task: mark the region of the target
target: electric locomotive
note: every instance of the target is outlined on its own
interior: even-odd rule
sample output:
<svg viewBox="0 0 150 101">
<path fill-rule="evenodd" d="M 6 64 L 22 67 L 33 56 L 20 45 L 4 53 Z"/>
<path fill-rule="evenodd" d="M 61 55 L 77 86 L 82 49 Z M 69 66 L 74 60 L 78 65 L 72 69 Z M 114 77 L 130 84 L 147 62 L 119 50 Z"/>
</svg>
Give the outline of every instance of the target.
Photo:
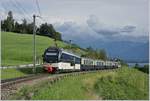
<svg viewBox="0 0 150 101">
<path fill-rule="evenodd" d="M 50 47 L 46 49 L 43 55 L 43 59 L 44 65 L 43 64 L 44 69 L 48 71 L 49 73 L 62 72 L 77 71 L 81 70 L 80 69 L 80 65 L 81 57 L 70 52 L 68 52 L 62 49 L 54 47 Z"/>
</svg>

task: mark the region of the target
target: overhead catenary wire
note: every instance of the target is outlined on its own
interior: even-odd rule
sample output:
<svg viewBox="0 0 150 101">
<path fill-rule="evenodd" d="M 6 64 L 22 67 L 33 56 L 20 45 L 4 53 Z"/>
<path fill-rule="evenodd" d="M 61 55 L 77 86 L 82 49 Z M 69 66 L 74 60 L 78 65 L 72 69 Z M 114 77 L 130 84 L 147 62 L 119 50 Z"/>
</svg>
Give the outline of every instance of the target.
<svg viewBox="0 0 150 101">
<path fill-rule="evenodd" d="M 30 17 L 28 18 L 32 18 L 31 14 L 30 16 L 29 14 L 19 1 L 15 0 L 13 1 L 19 6 L 20 4 L 20 7 L 23 11 L 24 12 Z"/>
<path fill-rule="evenodd" d="M 12 3 L 11 4 L 15 9 L 16 10 L 17 10 L 19 14 L 16 16 L 23 16 L 20 18 L 25 18 L 29 20 L 30 22 L 31 20 L 32 19 L 28 16 L 26 15 L 28 14 L 24 13 L 20 8 L 22 8 L 13 1 L 14 0 L 8 0 Z"/>
<path fill-rule="evenodd" d="M 27 19 L 28 21 L 33 22 L 32 20 L 33 16 L 29 15 L 31 14 L 27 12 L 27 11 L 23 6 L 18 0 L 8 0 L 8 2 L 6 3 L 5 1 L 6 4 L 10 4 L 8 5 L 12 6 L 10 10 L 9 7 L 7 7 L 4 5 L 0 6 L 5 9 L 4 10 L 7 12 L 10 11 L 8 10 L 17 11 L 18 12 L 17 17 L 18 18 L 19 16 L 21 22 L 21 18 L 23 21 L 23 19 Z M 34 0 L 37 1 L 35 3 L 37 7 L 34 7 L 38 9 L 37 10 L 39 14 L 35 14 L 37 15 L 37 19 L 38 18 L 42 21 L 37 21 L 38 25 L 41 25 L 43 23 L 48 22 L 43 18 L 40 7 L 38 0 Z M 19 22 L 19 19 L 18 20 Z"/>
<path fill-rule="evenodd" d="M 38 0 L 34 0 L 36 1 L 37 8 L 40 16 L 42 16 L 39 4 Z"/>
<path fill-rule="evenodd" d="M 7 15 L 8 11 L 14 11 L 17 10 L 12 8 L 10 9 L 12 10 L 8 9 L 8 7 L 7 6 L 16 6 L 17 5 L 12 4 L 14 5 L 10 4 L 12 5 L 8 4 L 10 5 L 5 6 L 7 5 L 3 4 L 1 4 L 1 6 L 4 10 L 5 11 L 5 15 Z M 21 18 L 25 16 L 24 15 L 21 11 L 17 9 L 18 12 L 22 14 L 18 15 L 17 16 Z"/>
<path fill-rule="evenodd" d="M 7 8 L 3 3 L 3 6 L 0 2 L 1 10 L 1 14 L 3 11 L 3 14 L 7 15 L 8 11 L 7 13 L 8 10 Z M 2 18 L 2 15 L 1 16 Z"/>
<path fill-rule="evenodd" d="M 38 0 L 35 0 L 37 8 L 37 10 L 39 14 L 40 15 L 36 17 L 40 18 L 45 24 L 46 20 L 43 18 L 40 7 Z M 41 24 L 42 24 L 42 23 L 41 22 Z"/>
<path fill-rule="evenodd" d="M 20 8 L 20 10 L 24 15 L 25 16 L 29 19 L 28 20 L 32 22 L 31 18 L 32 20 L 32 16 L 29 15 L 29 14 L 24 8 L 19 1 L 15 0 L 12 0 L 13 3 L 14 1 L 14 3 L 19 10 Z"/>
</svg>

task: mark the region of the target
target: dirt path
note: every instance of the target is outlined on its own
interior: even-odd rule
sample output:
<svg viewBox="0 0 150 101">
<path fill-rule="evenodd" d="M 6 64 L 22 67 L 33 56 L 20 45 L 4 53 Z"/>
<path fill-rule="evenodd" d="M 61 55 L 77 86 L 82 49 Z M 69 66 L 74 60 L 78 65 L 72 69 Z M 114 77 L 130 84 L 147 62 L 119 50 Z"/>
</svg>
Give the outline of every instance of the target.
<svg viewBox="0 0 150 101">
<path fill-rule="evenodd" d="M 94 85 L 97 80 L 103 76 L 114 75 L 116 74 L 113 72 L 109 72 L 111 73 L 102 73 L 101 75 L 93 76 L 92 76 L 88 78 L 83 79 L 83 82 L 85 86 L 86 84 L 87 95 L 92 97 L 91 98 L 90 100 L 102 100 L 102 97 L 101 97 L 97 94 L 94 92 Z"/>
</svg>

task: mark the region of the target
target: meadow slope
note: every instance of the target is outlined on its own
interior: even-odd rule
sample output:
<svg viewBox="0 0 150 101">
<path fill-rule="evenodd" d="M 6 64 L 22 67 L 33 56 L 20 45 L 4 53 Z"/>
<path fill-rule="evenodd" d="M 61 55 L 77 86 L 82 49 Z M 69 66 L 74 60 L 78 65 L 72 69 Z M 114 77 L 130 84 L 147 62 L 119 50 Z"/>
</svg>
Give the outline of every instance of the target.
<svg viewBox="0 0 150 101">
<path fill-rule="evenodd" d="M 33 36 L 29 34 L 19 34 L 11 32 L 3 32 L 1 33 L 2 41 L 2 66 L 11 65 L 25 64 L 32 63 L 33 57 L 32 59 L 33 49 Z M 50 46 L 54 46 L 54 40 L 50 38 L 42 36 L 38 36 L 37 34 L 36 39 L 36 41 L 37 57 L 41 57 L 43 53 L 43 52 L 46 48 Z M 63 47 L 67 44 L 59 41 L 57 42 L 59 47 Z"/>
<path fill-rule="evenodd" d="M 2 51 L 2 66 L 15 65 L 23 64 L 27 64 L 32 63 L 33 59 L 33 35 L 29 34 L 24 34 L 9 32 L 3 32 L 1 33 Z M 45 49 L 49 47 L 50 46 L 55 46 L 55 44 L 54 39 L 48 37 L 36 35 L 36 49 L 37 57 L 42 59 L 42 55 Z M 68 44 L 61 41 L 57 41 L 58 48 L 59 47 L 63 48 L 67 46 L 68 46 Z M 83 52 L 83 51 L 77 48 L 76 51 L 79 54 Z"/>
</svg>

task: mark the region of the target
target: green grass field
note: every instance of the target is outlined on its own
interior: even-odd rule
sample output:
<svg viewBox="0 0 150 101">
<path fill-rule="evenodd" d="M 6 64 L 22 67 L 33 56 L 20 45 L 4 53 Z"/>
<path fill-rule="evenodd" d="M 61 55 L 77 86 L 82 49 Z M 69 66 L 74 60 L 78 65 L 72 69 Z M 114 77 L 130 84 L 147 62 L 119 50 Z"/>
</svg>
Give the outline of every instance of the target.
<svg viewBox="0 0 150 101">
<path fill-rule="evenodd" d="M 113 100 L 118 99 L 128 99 L 132 100 L 135 99 L 139 99 L 148 100 L 148 74 L 139 71 L 135 69 L 127 68 L 122 68 L 116 71 L 104 71 L 82 75 L 72 77 L 68 77 L 63 79 L 59 81 L 54 84 L 50 84 L 50 82 L 48 81 L 43 82 L 39 84 L 37 84 L 33 86 L 26 86 L 24 87 L 13 96 L 9 98 L 12 99 L 23 99 L 42 100 L 89 100 L 93 99 L 97 100 L 104 99 L 109 99 Z"/>
<path fill-rule="evenodd" d="M 8 68 L 10 69 L 1 69 L 1 79 L 6 79 L 13 78 L 17 77 L 26 76 L 26 74 L 18 70 L 13 68 Z"/>
<path fill-rule="evenodd" d="M 1 35 L 2 41 L 2 66 L 15 65 L 23 64 L 27 64 L 32 63 L 33 59 L 32 60 L 33 48 L 33 36 L 28 34 L 20 34 L 9 32 L 4 32 L 0 33 L 3 35 Z M 37 56 L 40 57 L 41 57 L 45 49 L 49 47 L 50 46 L 54 46 L 54 42 L 53 39 L 46 37 L 40 36 L 36 36 L 36 44 Z M 66 44 L 62 42 L 59 41 L 57 42 L 59 47 L 63 47 L 68 44 Z"/>
<path fill-rule="evenodd" d="M 26 76 L 32 74 L 33 74 L 32 69 L 33 68 L 17 68 L 19 69 L 15 68 L 8 68 L 6 69 L 1 69 L 1 79 L 7 79 L 19 77 Z M 42 68 L 38 66 L 36 69 L 36 73 L 44 73 L 44 72 L 43 68 Z"/>
<path fill-rule="evenodd" d="M 3 32 L 1 33 L 2 45 L 2 66 L 16 65 L 25 64 L 33 63 L 33 35 L 29 34 L 21 34 L 10 32 Z M 38 56 L 41 60 L 42 62 L 42 55 L 45 49 L 49 47 L 50 46 L 55 46 L 55 43 L 53 39 L 46 37 L 37 35 L 36 38 L 36 48 L 37 58 Z M 62 48 L 67 46 L 68 44 L 65 43 L 60 41 L 57 41 L 57 45 Z M 85 52 L 77 48 L 76 52 L 79 54 Z"/>
</svg>

